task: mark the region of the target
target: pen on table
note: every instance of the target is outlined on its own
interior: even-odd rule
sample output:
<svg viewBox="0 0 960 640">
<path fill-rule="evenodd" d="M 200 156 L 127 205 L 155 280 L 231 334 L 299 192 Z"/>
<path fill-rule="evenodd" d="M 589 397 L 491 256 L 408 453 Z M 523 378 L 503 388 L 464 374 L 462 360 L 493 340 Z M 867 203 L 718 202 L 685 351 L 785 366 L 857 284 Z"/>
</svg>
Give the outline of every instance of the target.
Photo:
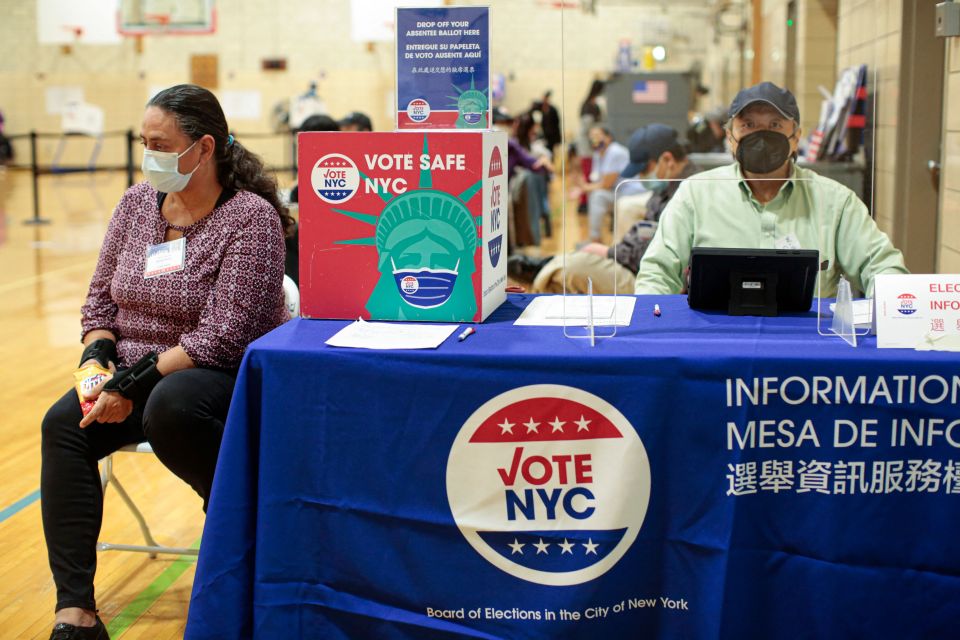
<svg viewBox="0 0 960 640">
<path fill-rule="evenodd" d="M 464 331 L 460 333 L 458 337 L 458 341 L 463 341 L 469 336 L 475 333 L 476 329 L 473 327 L 467 327 Z"/>
<path fill-rule="evenodd" d="M 658 303 L 654 305 L 653 313 L 655 317 L 660 317 L 661 315 L 661 310 Z"/>
</svg>

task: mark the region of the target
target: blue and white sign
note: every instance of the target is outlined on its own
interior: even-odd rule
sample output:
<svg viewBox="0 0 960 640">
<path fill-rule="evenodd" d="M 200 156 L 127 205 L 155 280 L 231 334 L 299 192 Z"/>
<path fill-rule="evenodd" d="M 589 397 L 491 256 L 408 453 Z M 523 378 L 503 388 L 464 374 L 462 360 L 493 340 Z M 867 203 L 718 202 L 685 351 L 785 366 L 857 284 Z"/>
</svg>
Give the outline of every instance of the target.
<svg viewBox="0 0 960 640">
<path fill-rule="evenodd" d="M 397 37 L 397 129 L 485 129 L 490 127 L 489 11 L 487 7 L 398 8 L 396 21 Z"/>
</svg>

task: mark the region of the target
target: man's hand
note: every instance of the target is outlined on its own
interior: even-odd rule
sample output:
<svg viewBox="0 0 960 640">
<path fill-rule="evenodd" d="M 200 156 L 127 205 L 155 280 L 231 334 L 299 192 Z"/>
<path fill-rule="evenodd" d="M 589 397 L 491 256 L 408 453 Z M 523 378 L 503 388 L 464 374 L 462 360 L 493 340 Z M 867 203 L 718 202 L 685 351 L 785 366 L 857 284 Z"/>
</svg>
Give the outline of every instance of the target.
<svg viewBox="0 0 960 640">
<path fill-rule="evenodd" d="M 581 247 L 580 251 L 600 256 L 601 257 L 607 257 L 609 247 L 601 243 L 592 242 L 585 245 Z"/>
</svg>

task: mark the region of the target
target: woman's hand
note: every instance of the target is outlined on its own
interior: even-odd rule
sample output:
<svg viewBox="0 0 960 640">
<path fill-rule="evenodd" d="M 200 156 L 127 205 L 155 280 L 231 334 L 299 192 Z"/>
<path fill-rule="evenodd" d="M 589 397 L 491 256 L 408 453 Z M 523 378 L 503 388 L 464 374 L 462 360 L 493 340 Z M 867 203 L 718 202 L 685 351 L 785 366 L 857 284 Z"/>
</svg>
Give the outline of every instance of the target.
<svg viewBox="0 0 960 640">
<path fill-rule="evenodd" d="M 98 388 L 99 396 L 93 408 L 79 423 L 80 428 L 84 428 L 94 422 L 105 423 L 116 423 L 123 422 L 132 413 L 133 402 L 118 393 L 112 392 L 100 393 Z"/>
</svg>

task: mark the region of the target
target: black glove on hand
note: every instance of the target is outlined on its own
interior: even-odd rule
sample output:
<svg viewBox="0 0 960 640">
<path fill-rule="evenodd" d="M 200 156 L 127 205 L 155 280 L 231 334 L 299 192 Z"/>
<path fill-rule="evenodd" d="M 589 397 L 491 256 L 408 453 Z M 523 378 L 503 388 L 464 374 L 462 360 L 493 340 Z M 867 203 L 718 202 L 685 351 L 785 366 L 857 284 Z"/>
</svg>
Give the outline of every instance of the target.
<svg viewBox="0 0 960 640">
<path fill-rule="evenodd" d="M 86 346 L 81 357 L 80 366 L 85 362 L 91 359 L 95 359 L 104 369 L 109 369 L 109 361 L 117 362 L 117 356 L 116 343 L 110 339 L 102 338 L 92 342 Z"/>
<path fill-rule="evenodd" d="M 138 404 L 144 404 L 151 391 L 163 376 L 159 372 L 156 367 L 157 361 L 157 356 L 155 352 L 150 352 L 131 367 L 122 371 L 117 372 L 103 387 L 104 392 L 116 392 Z"/>
</svg>

